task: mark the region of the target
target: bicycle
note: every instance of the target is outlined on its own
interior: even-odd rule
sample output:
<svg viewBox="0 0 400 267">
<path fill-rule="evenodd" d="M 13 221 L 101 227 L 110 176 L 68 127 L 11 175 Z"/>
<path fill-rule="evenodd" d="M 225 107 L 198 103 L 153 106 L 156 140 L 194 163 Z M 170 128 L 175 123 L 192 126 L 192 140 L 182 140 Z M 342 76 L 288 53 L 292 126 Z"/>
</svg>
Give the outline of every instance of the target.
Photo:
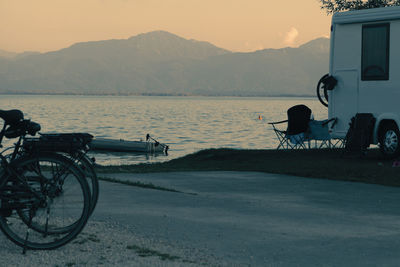
<svg viewBox="0 0 400 267">
<path fill-rule="evenodd" d="M 76 164 L 82 171 L 88 181 L 91 197 L 91 201 L 90 214 L 92 214 L 97 204 L 99 193 L 99 183 L 97 174 L 94 168 L 94 158 L 92 159 L 87 156 L 87 153 L 89 149 L 87 144 L 93 139 L 93 136 L 87 133 L 40 133 L 40 138 L 29 138 L 21 137 L 15 145 L 19 155 L 26 153 L 30 153 L 33 151 L 42 151 L 53 152 L 65 156 Z M 12 159 L 16 157 L 16 155 L 12 155 Z"/>
<path fill-rule="evenodd" d="M 81 171 L 87 179 L 88 181 L 90 196 L 90 215 L 92 214 L 97 204 L 99 193 L 99 184 L 96 172 L 94 168 L 94 159 L 90 159 L 86 154 L 89 149 L 87 144 L 92 140 L 93 136 L 87 133 L 58 133 L 46 134 L 40 133 L 40 138 L 32 137 L 27 138 L 23 135 L 20 136 L 14 147 L 10 147 L 4 151 L 13 149 L 13 152 L 6 157 L 10 160 L 13 160 L 25 154 L 30 154 L 38 151 L 45 152 L 53 152 L 66 157 L 74 163 Z M 61 230 L 64 232 L 68 232 L 73 226 L 68 227 L 70 228 L 65 227 Z M 15 133 L 12 137 L 18 137 Z M 62 232 L 59 229 L 57 233 Z M 41 229 L 37 229 L 36 230 L 41 231 Z M 12 132 L 10 129 L 8 132 Z"/>
<path fill-rule="evenodd" d="M 23 248 L 23 253 L 28 249 L 54 249 L 66 244 L 76 237 L 83 229 L 89 217 L 90 211 L 90 196 L 89 187 L 85 177 L 73 161 L 56 153 L 37 151 L 33 150 L 29 153 L 25 153 L 19 156 L 8 159 L 0 152 L 0 160 L 1 165 L 0 174 L 0 230 L 13 242 Z M 23 114 L 20 110 L 0 111 L 0 118 L 4 120 L 4 124 L 0 134 L 0 147 L 4 137 L 9 138 L 24 137 L 28 135 L 35 135 L 40 129 L 40 125 L 23 118 Z M 15 146 L 13 155 L 17 155 L 19 147 Z"/>
<path fill-rule="evenodd" d="M 11 154 L 6 155 L 6 159 L 13 160 L 25 153 L 30 153 L 33 151 L 53 152 L 65 156 L 73 161 L 81 169 L 88 181 L 89 189 L 90 189 L 91 201 L 90 214 L 92 214 L 97 204 L 99 193 L 99 184 L 96 171 L 95 172 L 94 163 L 95 159 L 87 157 L 87 153 L 89 149 L 88 144 L 93 138 L 93 136 L 87 133 L 39 133 L 41 138 L 27 138 L 23 135 L 19 136 L 15 131 L 7 130 L 14 138 L 19 137 L 19 138 L 14 147 L 10 147 L 3 151 L 3 153 L 9 150 L 14 149 Z"/>
</svg>

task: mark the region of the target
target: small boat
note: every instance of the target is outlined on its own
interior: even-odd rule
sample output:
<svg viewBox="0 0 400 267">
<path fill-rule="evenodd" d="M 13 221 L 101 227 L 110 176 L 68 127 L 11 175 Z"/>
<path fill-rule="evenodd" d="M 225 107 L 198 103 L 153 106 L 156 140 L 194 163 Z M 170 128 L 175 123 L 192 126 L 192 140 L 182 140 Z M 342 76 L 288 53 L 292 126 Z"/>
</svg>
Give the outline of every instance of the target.
<svg viewBox="0 0 400 267">
<path fill-rule="evenodd" d="M 128 141 L 121 139 L 94 138 L 89 144 L 90 150 L 97 151 L 103 151 L 124 152 L 131 152 L 154 153 L 163 153 L 167 154 L 168 149 L 169 149 L 168 145 L 160 143 L 151 137 L 148 133 L 145 141 Z"/>
</svg>

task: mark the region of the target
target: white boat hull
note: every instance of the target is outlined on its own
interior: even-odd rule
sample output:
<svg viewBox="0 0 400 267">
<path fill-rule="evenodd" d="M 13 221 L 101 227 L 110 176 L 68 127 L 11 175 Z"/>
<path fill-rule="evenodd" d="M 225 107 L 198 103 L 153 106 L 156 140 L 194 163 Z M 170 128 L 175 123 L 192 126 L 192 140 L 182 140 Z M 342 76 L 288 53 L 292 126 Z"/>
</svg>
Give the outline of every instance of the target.
<svg viewBox="0 0 400 267">
<path fill-rule="evenodd" d="M 133 152 L 156 153 L 161 153 L 165 152 L 167 146 L 163 144 L 157 142 L 147 141 L 129 141 L 112 139 L 94 138 L 89 144 L 90 150 L 112 151 L 117 152 Z"/>
</svg>

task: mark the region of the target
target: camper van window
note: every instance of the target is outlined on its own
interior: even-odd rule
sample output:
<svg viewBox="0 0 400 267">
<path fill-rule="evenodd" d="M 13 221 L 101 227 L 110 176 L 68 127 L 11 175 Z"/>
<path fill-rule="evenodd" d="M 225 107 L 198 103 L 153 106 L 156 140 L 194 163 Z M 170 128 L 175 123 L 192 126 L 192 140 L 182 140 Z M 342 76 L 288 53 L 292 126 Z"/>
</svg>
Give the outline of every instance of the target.
<svg viewBox="0 0 400 267">
<path fill-rule="evenodd" d="M 362 32 L 362 70 L 361 77 L 363 81 L 380 80 L 389 80 L 389 40 L 390 26 L 389 22 L 384 24 L 373 24 L 363 25 Z"/>
</svg>

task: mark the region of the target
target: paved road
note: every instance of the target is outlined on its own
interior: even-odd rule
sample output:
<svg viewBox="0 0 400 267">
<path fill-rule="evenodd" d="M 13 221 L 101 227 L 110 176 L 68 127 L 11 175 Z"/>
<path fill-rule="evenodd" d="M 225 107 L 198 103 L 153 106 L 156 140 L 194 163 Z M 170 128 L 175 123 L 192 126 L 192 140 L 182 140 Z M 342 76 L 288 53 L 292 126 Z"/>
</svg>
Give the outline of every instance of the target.
<svg viewBox="0 0 400 267">
<path fill-rule="evenodd" d="M 133 174 L 110 174 L 98 175 L 133 181 L 139 181 L 185 192 L 179 193 L 147 189 L 105 182 L 101 182 L 101 196 L 92 220 L 101 222 L 106 221 L 115 221 L 141 237 L 157 240 L 165 244 L 173 244 L 179 247 L 194 248 L 202 252 L 203 257 L 215 258 L 210 264 L 233 265 L 274 266 L 400 266 L 400 188 L 385 187 L 376 185 L 303 178 L 283 175 L 249 172 L 184 172 L 179 173 Z"/>
</svg>

